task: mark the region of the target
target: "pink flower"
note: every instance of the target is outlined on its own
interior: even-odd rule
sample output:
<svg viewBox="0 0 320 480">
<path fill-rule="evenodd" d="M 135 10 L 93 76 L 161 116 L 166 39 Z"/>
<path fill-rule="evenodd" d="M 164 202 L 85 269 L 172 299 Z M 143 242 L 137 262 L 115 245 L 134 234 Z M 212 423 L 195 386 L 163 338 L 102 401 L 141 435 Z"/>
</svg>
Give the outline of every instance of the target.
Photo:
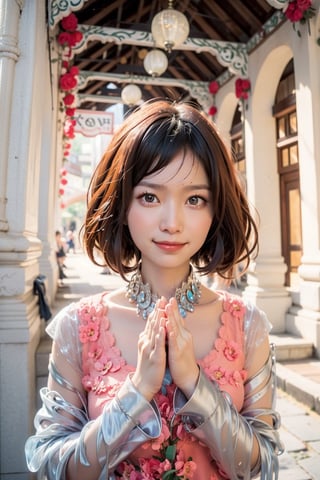
<svg viewBox="0 0 320 480">
<path fill-rule="evenodd" d="M 189 458 L 186 462 L 184 459 L 184 455 L 182 451 L 181 451 L 177 454 L 177 458 L 175 463 L 175 467 L 177 475 L 182 477 L 183 478 L 191 479 L 192 478 L 197 467 L 196 463 L 190 459 Z"/>
<path fill-rule="evenodd" d="M 211 374 L 211 378 L 221 385 L 225 385 L 227 382 L 226 370 L 221 367 L 220 367 L 213 369 L 213 370 Z"/>
<path fill-rule="evenodd" d="M 102 358 L 95 362 L 95 367 L 97 371 L 101 372 L 102 375 L 105 375 L 111 370 L 112 366 L 112 362 L 108 359 L 104 357 L 102 357 Z"/>
<path fill-rule="evenodd" d="M 125 363 L 124 359 L 120 356 L 119 355 L 119 351 L 116 349 L 112 349 L 115 350 L 110 352 L 115 354 L 113 356 L 109 354 L 105 353 L 96 361 L 94 365 L 95 369 L 103 375 L 105 375 L 109 372 L 115 372 L 120 370 L 120 369 Z"/>
<path fill-rule="evenodd" d="M 172 403 L 170 406 L 170 401 L 168 397 L 160 393 L 158 393 L 156 399 L 160 412 L 163 417 L 168 418 L 171 416 L 172 416 L 173 412 Z"/>
<path fill-rule="evenodd" d="M 239 371 L 235 370 L 232 374 L 229 375 L 229 382 L 230 384 L 235 386 L 238 387 L 243 383 L 243 379 L 241 374 Z"/>
<path fill-rule="evenodd" d="M 98 339 L 99 335 L 99 331 L 100 323 L 98 322 L 90 322 L 86 325 L 80 325 L 79 328 L 79 335 L 81 343 L 94 342 Z"/>
<path fill-rule="evenodd" d="M 92 360 L 96 360 L 100 358 L 102 354 L 102 348 L 101 348 L 94 346 L 93 347 L 88 353 L 88 357 L 94 359 Z"/>
<path fill-rule="evenodd" d="M 164 418 L 162 418 L 162 425 L 161 432 L 159 437 L 153 440 L 152 439 L 151 445 L 152 449 L 158 451 L 159 451 L 163 443 L 167 441 L 170 437 L 170 431 Z"/>
<path fill-rule="evenodd" d="M 170 470 L 172 467 L 170 461 L 167 459 L 166 459 L 160 463 L 158 468 L 158 472 L 161 474 L 165 473 L 165 472 Z"/>
<path fill-rule="evenodd" d="M 224 302 L 223 306 L 225 311 L 231 313 L 231 315 L 240 319 L 242 318 L 245 312 L 245 307 L 241 300 L 236 298 L 234 298 Z"/>
<path fill-rule="evenodd" d="M 120 478 L 126 480 L 140 480 L 141 478 L 141 474 L 135 470 L 135 467 L 131 464 L 127 462 L 123 462 L 117 466 L 117 469 L 116 474 L 120 474 L 122 476 L 118 477 L 116 478 Z"/>
<path fill-rule="evenodd" d="M 231 340 L 230 341 L 221 339 L 217 339 L 215 343 L 217 350 L 222 351 L 226 359 L 230 361 L 233 361 L 237 359 L 240 353 L 240 349 L 239 345 L 235 342 Z"/>
<path fill-rule="evenodd" d="M 142 473 L 140 478 L 144 480 L 151 480 L 158 479 L 160 478 L 159 474 L 160 460 L 155 458 L 145 459 L 147 458 L 140 458 L 139 461 L 140 468 Z"/>
</svg>

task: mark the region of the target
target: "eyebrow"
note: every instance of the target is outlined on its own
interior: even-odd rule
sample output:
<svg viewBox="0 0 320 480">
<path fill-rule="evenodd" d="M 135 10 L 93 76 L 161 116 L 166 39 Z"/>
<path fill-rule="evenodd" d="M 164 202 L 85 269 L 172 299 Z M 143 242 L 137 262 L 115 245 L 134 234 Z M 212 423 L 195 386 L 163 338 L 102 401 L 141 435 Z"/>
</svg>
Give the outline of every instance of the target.
<svg viewBox="0 0 320 480">
<path fill-rule="evenodd" d="M 136 186 L 139 187 L 143 187 L 143 186 L 157 190 L 164 190 L 168 187 L 164 184 L 153 183 L 145 180 L 143 180 Z M 190 184 L 192 185 L 188 185 L 184 186 L 185 190 L 210 190 L 209 185 L 207 184 Z"/>
</svg>

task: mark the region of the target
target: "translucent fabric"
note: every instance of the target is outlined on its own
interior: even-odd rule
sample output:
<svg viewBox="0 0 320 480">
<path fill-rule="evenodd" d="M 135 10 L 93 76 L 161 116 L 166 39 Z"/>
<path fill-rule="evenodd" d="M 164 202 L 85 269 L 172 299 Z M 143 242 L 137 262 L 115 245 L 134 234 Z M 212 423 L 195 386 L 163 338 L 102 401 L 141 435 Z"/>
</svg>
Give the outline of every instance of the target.
<svg viewBox="0 0 320 480">
<path fill-rule="evenodd" d="M 265 314 L 253 306 L 226 293 L 220 293 L 224 300 L 220 331 L 212 351 L 199 362 L 201 372 L 198 384 L 192 397 L 188 400 L 177 389 L 174 395 L 174 415 L 182 420 L 187 436 L 193 438 L 192 453 L 203 459 L 204 463 L 194 478 L 202 480 L 207 465 L 213 468 L 212 480 L 227 478 L 235 480 L 252 478 L 261 472 L 261 479 L 270 480 L 277 477 L 277 456 L 283 449 L 278 435 L 279 417 L 274 410 L 275 388 L 275 361 L 273 348 L 267 362 L 253 378 L 246 378 L 246 371 L 250 369 L 250 360 L 258 347 L 266 341 L 270 326 Z M 99 295 L 81 304 L 72 304 L 61 311 L 49 325 L 47 329 L 65 360 L 82 379 L 84 390 L 78 391 L 61 376 L 54 364 L 50 364 L 50 373 L 53 379 L 64 388 L 73 391 L 80 398 L 81 409 L 65 401 L 60 394 L 43 389 L 41 395 L 43 405 L 35 418 L 36 433 L 27 440 L 26 455 L 29 469 L 40 473 L 50 480 L 64 480 L 67 463 L 71 457 L 83 465 L 90 465 L 86 456 L 85 439 L 86 432 L 93 424 L 97 430 L 96 450 L 101 468 L 100 480 L 121 478 L 114 471 L 120 462 L 135 462 L 141 454 L 148 460 L 148 446 L 162 434 L 164 419 L 156 402 L 148 403 L 135 389 L 130 380 L 130 371 L 134 367 L 118 362 L 117 369 L 109 378 L 118 385 L 107 400 L 102 397 L 111 385 L 105 384 L 102 390 L 100 380 L 100 393 L 92 390 L 92 381 L 87 374 L 92 367 L 84 364 L 97 346 L 101 349 L 108 338 L 111 346 L 115 340 L 108 330 L 108 320 L 103 295 Z M 80 341 L 79 332 L 88 311 L 94 312 L 96 307 L 102 326 L 101 344 L 92 342 L 86 356 L 86 346 Z M 254 439 L 259 443 L 260 457 L 255 468 L 251 470 L 251 452 Z M 259 409 L 256 404 L 265 397 L 269 399 L 266 404 L 273 404 L 267 409 Z M 231 365 L 233 370 L 226 371 L 222 367 L 218 372 L 213 369 L 216 359 L 222 366 Z M 96 403 L 97 414 L 93 416 L 89 413 L 89 398 Z M 271 426 L 262 420 L 266 414 L 273 420 Z M 231 358 L 223 358 L 225 345 Z M 215 379 L 224 370 L 225 377 Z M 86 390 L 85 385 L 90 385 L 90 390 Z"/>
</svg>

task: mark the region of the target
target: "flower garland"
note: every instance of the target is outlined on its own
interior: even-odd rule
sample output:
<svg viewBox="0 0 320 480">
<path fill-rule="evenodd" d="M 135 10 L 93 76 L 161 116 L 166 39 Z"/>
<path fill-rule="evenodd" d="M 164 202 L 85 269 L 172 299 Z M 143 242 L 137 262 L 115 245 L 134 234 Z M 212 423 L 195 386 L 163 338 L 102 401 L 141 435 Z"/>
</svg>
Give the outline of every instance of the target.
<svg viewBox="0 0 320 480">
<path fill-rule="evenodd" d="M 66 161 L 70 153 L 71 145 L 70 141 L 75 137 L 74 129 L 76 122 L 75 118 L 76 100 L 75 92 L 78 82 L 79 69 L 72 62 L 72 48 L 83 39 L 83 34 L 78 29 L 78 20 L 75 14 L 72 13 L 62 19 L 59 25 L 60 31 L 57 36 L 57 42 L 62 47 L 61 64 L 61 73 L 59 79 L 59 89 L 63 95 L 61 100 L 60 109 L 65 115 L 63 131 L 63 162 Z M 65 178 L 66 172 L 62 174 L 60 172 L 60 182 L 62 185 L 59 189 L 59 198 L 64 194 L 63 186 L 68 182 Z M 65 205 L 62 201 L 60 207 L 64 209 Z"/>
<path fill-rule="evenodd" d="M 59 189 L 58 194 L 60 198 L 63 197 L 63 196 L 65 192 L 64 188 L 68 183 L 68 181 L 66 177 L 67 175 L 67 170 L 65 169 L 61 169 L 60 172 L 60 185 Z M 60 207 L 62 209 L 64 209 L 66 205 L 65 204 L 63 201 L 64 200 L 61 200 Z"/>
<path fill-rule="evenodd" d="M 215 96 L 219 90 L 220 88 L 220 84 L 216 81 L 211 81 L 209 85 L 209 92 L 213 95 L 213 99 L 214 103 L 213 104 L 209 109 L 208 114 L 211 116 L 215 116 L 218 110 L 215 104 Z"/>
<path fill-rule="evenodd" d="M 307 23 L 308 27 L 308 31 L 310 35 L 310 26 L 309 22 L 311 18 L 315 16 L 316 12 L 314 7 L 312 5 L 312 0 L 290 0 L 284 12 L 285 16 L 293 25 L 294 30 L 296 31 L 299 37 L 301 37 L 301 32 L 296 26 L 298 22 L 302 25 Z"/>
</svg>

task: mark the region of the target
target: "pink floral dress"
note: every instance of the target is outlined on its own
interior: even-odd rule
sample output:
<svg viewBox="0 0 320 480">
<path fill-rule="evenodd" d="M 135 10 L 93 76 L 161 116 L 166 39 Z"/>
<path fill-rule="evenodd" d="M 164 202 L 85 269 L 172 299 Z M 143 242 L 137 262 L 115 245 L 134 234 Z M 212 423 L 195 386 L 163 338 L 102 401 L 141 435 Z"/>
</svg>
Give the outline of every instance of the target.
<svg viewBox="0 0 320 480">
<path fill-rule="evenodd" d="M 127 461 L 121 463 L 115 472 L 116 477 L 133 480 L 146 479 L 169 479 L 219 480 L 225 478 L 224 472 L 220 471 L 210 455 L 207 447 L 185 430 L 179 418 L 174 415 L 173 398 L 176 386 L 169 381 L 155 397 L 162 419 L 162 433 L 156 440 L 148 441 L 134 452 Z M 96 295 L 80 303 L 78 311 L 79 327 L 79 339 L 82 345 L 82 367 L 83 375 L 82 382 L 88 396 L 88 410 L 90 419 L 97 418 L 101 414 L 104 405 L 114 397 L 126 378 L 136 368 L 127 364 L 116 344 L 116 340 L 111 332 L 108 317 L 108 307 L 104 304 L 102 295 Z M 198 359 L 198 363 L 209 378 L 219 384 L 220 389 L 230 396 L 237 410 L 241 410 L 244 398 L 244 384 L 246 377 L 244 347 L 244 323 L 246 307 L 239 297 L 223 292 L 222 296 L 223 311 L 221 315 L 219 332 L 211 351 L 203 359 Z"/>
</svg>

